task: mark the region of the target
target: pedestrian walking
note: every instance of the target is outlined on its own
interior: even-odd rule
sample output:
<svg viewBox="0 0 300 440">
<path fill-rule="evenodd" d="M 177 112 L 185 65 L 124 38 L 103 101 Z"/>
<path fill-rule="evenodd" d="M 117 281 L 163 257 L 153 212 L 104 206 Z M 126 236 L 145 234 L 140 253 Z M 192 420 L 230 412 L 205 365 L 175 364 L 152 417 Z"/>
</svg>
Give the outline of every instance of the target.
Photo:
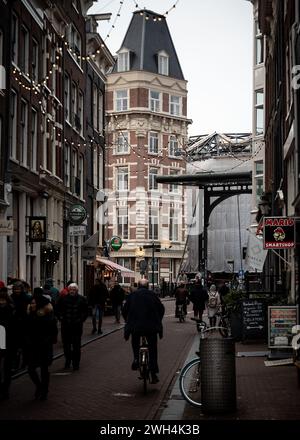
<svg viewBox="0 0 300 440">
<path fill-rule="evenodd" d="M 115 315 L 116 323 L 120 323 L 121 309 L 125 296 L 125 292 L 123 288 L 120 285 L 118 281 L 115 281 L 115 283 L 113 287 L 110 292 L 110 297 L 113 309 Z"/>
<path fill-rule="evenodd" d="M 27 293 L 24 288 L 23 282 L 19 280 L 13 283 L 12 293 L 10 297 L 13 302 L 15 310 L 15 334 L 14 343 L 13 364 L 12 368 L 16 370 L 20 368 L 26 367 L 26 362 L 24 350 L 24 328 L 25 322 L 27 315 L 27 308 L 31 301 L 32 295 Z"/>
<path fill-rule="evenodd" d="M 203 312 L 205 308 L 206 302 L 208 298 L 207 290 L 202 286 L 201 279 L 200 277 L 196 277 L 195 283 L 191 286 L 190 291 L 190 299 L 193 304 L 193 306 L 194 318 L 198 318 L 198 319 L 202 320 Z"/>
<path fill-rule="evenodd" d="M 148 289 L 149 283 L 147 279 L 141 279 L 138 284 L 138 289 L 134 292 L 129 294 L 123 307 L 122 312 L 124 318 L 126 322 L 124 332 L 125 341 L 129 339 L 131 334 L 131 340 L 134 359 L 132 365 L 132 369 L 136 371 L 139 367 L 139 349 L 141 336 L 145 336 L 149 347 L 149 366 L 151 378 L 153 384 L 157 383 L 159 380 L 157 375 L 159 371 L 158 363 L 157 342 L 157 334 L 162 339 L 163 333 L 162 319 L 164 314 L 164 306 L 158 296 L 152 291 Z"/>
<path fill-rule="evenodd" d="M 97 278 L 94 285 L 90 290 L 88 298 L 88 303 L 90 307 L 91 305 L 92 311 L 92 326 L 93 324 L 92 334 L 97 333 L 97 319 L 98 321 L 98 334 L 102 334 L 102 322 L 105 309 L 105 305 L 108 297 L 108 290 L 104 282 Z"/>
<path fill-rule="evenodd" d="M 208 295 L 207 306 L 207 310 L 209 321 L 210 327 L 212 327 L 216 326 L 216 314 L 218 310 L 221 303 L 220 296 L 216 288 L 216 284 L 212 284 L 210 287 Z"/>
<path fill-rule="evenodd" d="M 48 369 L 52 362 L 53 354 L 53 344 L 57 342 L 57 326 L 53 308 L 49 300 L 43 293 L 43 288 L 35 288 L 33 297 L 31 302 L 28 306 L 27 313 L 27 318 L 25 328 L 25 344 L 26 358 L 28 366 L 28 373 L 32 381 L 36 387 L 34 395 L 36 399 L 47 400 L 49 385 L 49 373 Z M 40 374 L 37 372 L 40 368 Z"/>
<path fill-rule="evenodd" d="M 64 296 L 60 296 L 58 300 L 56 309 L 57 315 L 61 322 L 61 333 L 65 359 L 65 368 L 70 368 L 71 362 L 73 366 L 73 370 L 78 370 L 81 357 L 81 339 L 83 328 L 83 324 L 88 315 L 88 308 L 86 298 L 79 294 L 77 283 L 71 283 L 68 288 L 68 294 Z"/>
<path fill-rule="evenodd" d="M 185 286 L 184 281 L 182 281 L 178 284 L 180 285 L 175 289 L 174 295 L 175 294 L 176 303 L 175 316 L 177 318 L 179 317 L 178 308 L 179 305 L 183 305 L 183 311 L 186 316 L 187 312 L 187 305 L 189 301 L 189 295 L 188 291 Z"/>
<path fill-rule="evenodd" d="M 5 330 L 5 335 L 3 332 L 0 336 L 4 338 L 0 338 L 0 400 L 9 399 L 9 390 L 11 382 L 11 377 L 12 361 L 13 351 L 14 343 L 13 345 L 14 331 L 14 307 L 9 295 L 8 296 L 7 288 L 4 286 L 0 288 L 0 324 Z"/>
</svg>

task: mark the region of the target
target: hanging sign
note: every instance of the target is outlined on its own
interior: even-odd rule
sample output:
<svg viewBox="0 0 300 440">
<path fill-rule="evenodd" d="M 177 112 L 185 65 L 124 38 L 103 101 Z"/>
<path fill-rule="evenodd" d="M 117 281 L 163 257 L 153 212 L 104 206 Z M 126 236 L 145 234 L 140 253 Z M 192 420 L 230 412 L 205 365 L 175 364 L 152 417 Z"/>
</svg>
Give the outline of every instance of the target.
<svg viewBox="0 0 300 440">
<path fill-rule="evenodd" d="M 116 236 L 115 236 L 111 238 L 110 243 L 111 248 L 115 251 L 118 251 L 122 246 L 122 241 L 120 237 Z"/>
<path fill-rule="evenodd" d="M 0 236 L 12 236 L 14 231 L 13 228 L 14 228 L 13 221 L 14 220 L 0 220 Z"/>
<path fill-rule="evenodd" d="M 74 225 L 81 225 L 83 222 L 87 217 L 87 212 L 84 206 L 83 206 L 79 204 L 75 204 L 70 207 L 68 217 L 70 222 Z"/>
<path fill-rule="evenodd" d="M 295 218 L 289 217 L 264 217 L 264 249 L 290 249 L 295 247 Z"/>
<path fill-rule="evenodd" d="M 36 216 L 30 216 L 29 219 L 29 241 L 32 242 L 45 242 L 46 240 L 46 217 Z"/>
</svg>

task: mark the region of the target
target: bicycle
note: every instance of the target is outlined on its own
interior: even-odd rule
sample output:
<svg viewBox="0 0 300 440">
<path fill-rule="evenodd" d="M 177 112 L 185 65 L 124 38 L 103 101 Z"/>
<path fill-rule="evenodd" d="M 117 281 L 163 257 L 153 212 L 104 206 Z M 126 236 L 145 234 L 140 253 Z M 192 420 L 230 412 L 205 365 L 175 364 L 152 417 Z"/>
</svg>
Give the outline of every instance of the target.
<svg viewBox="0 0 300 440">
<path fill-rule="evenodd" d="M 220 330 L 219 326 L 211 327 L 207 328 L 206 323 L 196 318 L 190 318 L 196 322 L 198 331 L 200 332 L 200 336 L 199 349 L 196 353 L 198 357 L 193 359 L 186 364 L 183 368 L 180 373 L 179 380 L 179 385 L 180 391 L 185 400 L 192 405 L 198 407 L 202 407 L 201 388 L 201 370 L 200 347 L 201 339 L 204 339 L 206 332 L 214 330 Z"/>
<path fill-rule="evenodd" d="M 219 325 L 218 323 L 219 331 L 220 335 L 224 338 L 231 337 L 231 329 L 229 312 L 227 308 L 223 305 L 224 306 L 220 306 L 218 312 L 217 310 L 216 316 L 219 317 Z"/>
<path fill-rule="evenodd" d="M 183 304 L 179 304 L 178 306 L 177 304 L 177 315 L 179 319 L 179 322 L 184 322 L 185 320 L 184 306 Z"/>
<path fill-rule="evenodd" d="M 148 383 L 150 380 L 149 359 L 149 349 L 147 341 L 145 336 L 142 336 L 139 351 L 139 363 L 140 379 L 143 380 L 143 390 L 145 395 L 147 392 L 147 387 Z"/>
</svg>

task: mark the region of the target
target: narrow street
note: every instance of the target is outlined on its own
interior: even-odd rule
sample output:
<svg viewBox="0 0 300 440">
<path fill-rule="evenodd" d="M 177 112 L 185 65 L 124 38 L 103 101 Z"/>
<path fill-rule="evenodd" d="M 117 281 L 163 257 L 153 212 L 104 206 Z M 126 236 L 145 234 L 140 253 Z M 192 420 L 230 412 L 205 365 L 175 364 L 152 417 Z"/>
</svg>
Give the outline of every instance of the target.
<svg viewBox="0 0 300 440">
<path fill-rule="evenodd" d="M 174 316 L 174 300 L 166 300 L 164 303 L 166 310 L 164 321 L 164 338 L 158 342 L 159 349 L 160 381 L 157 385 L 150 385 L 148 393 L 145 397 L 137 372 L 131 370 L 132 355 L 130 342 L 125 342 L 122 328 L 84 346 L 82 350 L 82 359 L 79 371 L 64 370 L 64 359 L 60 358 L 54 361 L 51 367 L 50 390 L 48 400 L 44 402 L 33 400 L 34 388 L 27 374 L 13 380 L 11 388 L 11 396 L 9 401 L 0 402 L 0 420 L 140 420 L 153 420 L 161 405 L 167 392 L 184 360 L 194 338 L 196 329 L 194 323 L 188 319 L 185 323 L 179 323 Z M 104 321 L 103 327 L 105 335 L 105 322 L 113 323 L 113 316 L 107 316 Z"/>
</svg>

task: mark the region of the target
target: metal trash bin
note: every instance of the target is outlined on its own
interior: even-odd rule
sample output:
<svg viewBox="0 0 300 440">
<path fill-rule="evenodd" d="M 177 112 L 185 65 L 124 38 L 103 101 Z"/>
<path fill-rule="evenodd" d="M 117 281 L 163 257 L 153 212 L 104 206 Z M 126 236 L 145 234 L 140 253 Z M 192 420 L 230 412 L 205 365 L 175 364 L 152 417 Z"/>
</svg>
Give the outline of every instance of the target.
<svg viewBox="0 0 300 440">
<path fill-rule="evenodd" d="M 234 412 L 236 409 L 236 381 L 235 358 L 235 343 L 233 338 L 206 338 L 201 340 L 200 348 L 201 368 L 201 383 L 202 411 L 205 413 L 217 413 Z"/>
</svg>

